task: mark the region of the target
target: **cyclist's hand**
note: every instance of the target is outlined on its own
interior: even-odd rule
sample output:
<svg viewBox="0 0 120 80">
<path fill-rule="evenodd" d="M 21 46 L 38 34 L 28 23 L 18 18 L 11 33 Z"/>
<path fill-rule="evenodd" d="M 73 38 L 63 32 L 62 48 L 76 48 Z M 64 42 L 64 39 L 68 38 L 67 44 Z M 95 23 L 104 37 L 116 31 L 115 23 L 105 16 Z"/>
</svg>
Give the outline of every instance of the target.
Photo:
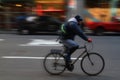
<svg viewBox="0 0 120 80">
<path fill-rule="evenodd" d="M 92 39 L 90 38 L 88 38 L 88 42 L 92 42 Z"/>
</svg>

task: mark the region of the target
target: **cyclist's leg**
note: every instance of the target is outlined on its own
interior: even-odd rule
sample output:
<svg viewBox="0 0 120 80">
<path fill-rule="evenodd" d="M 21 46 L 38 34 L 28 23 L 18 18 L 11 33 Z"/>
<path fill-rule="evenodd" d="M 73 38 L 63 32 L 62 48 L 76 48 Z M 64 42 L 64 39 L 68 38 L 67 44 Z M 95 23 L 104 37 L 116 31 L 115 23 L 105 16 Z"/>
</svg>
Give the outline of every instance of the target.
<svg viewBox="0 0 120 80">
<path fill-rule="evenodd" d="M 79 46 L 76 42 L 70 39 L 66 39 L 68 40 L 64 40 L 63 43 L 67 48 L 66 53 L 67 53 L 66 58 L 66 59 L 68 62 L 71 61 L 71 55 Z"/>
<path fill-rule="evenodd" d="M 71 55 L 78 47 L 78 45 L 75 41 L 71 40 L 66 40 L 67 52 L 66 50 L 67 55 L 65 56 L 66 62 L 66 66 L 69 71 L 73 71 L 74 67 L 73 63 L 72 65 Z"/>
</svg>

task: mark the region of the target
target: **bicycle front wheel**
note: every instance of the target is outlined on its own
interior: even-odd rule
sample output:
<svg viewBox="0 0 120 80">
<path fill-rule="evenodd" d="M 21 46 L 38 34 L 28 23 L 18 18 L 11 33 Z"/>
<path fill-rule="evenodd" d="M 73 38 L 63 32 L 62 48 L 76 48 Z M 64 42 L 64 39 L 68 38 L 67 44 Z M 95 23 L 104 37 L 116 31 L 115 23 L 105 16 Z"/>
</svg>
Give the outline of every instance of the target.
<svg viewBox="0 0 120 80">
<path fill-rule="evenodd" d="M 82 58 L 81 63 L 81 67 L 83 72 L 90 76 L 95 76 L 99 74 L 103 71 L 105 64 L 103 57 L 99 54 L 97 53 L 89 53 L 89 55 L 87 54 Z"/>
<path fill-rule="evenodd" d="M 54 75 L 58 75 L 64 72 L 66 68 L 65 66 L 66 64 L 65 65 L 65 60 L 62 54 L 58 53 L 49 53 L 45 58 L 43 62 L 44 67 L 46 71 L 50 74 Z"/>
</svg>

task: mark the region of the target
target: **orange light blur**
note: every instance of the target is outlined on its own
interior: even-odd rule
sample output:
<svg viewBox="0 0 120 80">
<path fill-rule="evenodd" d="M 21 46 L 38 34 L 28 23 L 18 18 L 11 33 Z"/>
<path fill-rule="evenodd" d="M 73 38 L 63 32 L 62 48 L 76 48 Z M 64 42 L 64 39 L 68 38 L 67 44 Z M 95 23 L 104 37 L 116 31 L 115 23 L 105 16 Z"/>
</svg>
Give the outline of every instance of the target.
<svg viewBox="0 0 120 80">
<path fill-rule="evenodd" d="M 23 7 L 22 6 L 21 4 L 15 4 L 15 6 L 19 7 Z"/>
</svg>

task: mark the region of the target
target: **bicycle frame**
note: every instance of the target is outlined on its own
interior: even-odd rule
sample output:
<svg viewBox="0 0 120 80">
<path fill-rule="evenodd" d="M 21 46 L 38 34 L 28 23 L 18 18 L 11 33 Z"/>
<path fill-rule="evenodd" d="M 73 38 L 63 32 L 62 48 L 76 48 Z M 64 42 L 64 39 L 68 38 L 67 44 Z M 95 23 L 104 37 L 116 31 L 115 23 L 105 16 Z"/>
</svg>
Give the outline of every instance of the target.
<svg viewBox="0 0 120 80">
<path fill-rule="evenodd" d="M 77 48 L 80 50 L 81 49 L 85 49 L 76 59 L 71 63 L 74 64 L 79 60 L 80 56 L 81 58 L 84 54 L 85 56 L 85 52 L 88 56 L 89 55 L 87 50 L 86 46 L 81 47 Z"/>
</svg>

